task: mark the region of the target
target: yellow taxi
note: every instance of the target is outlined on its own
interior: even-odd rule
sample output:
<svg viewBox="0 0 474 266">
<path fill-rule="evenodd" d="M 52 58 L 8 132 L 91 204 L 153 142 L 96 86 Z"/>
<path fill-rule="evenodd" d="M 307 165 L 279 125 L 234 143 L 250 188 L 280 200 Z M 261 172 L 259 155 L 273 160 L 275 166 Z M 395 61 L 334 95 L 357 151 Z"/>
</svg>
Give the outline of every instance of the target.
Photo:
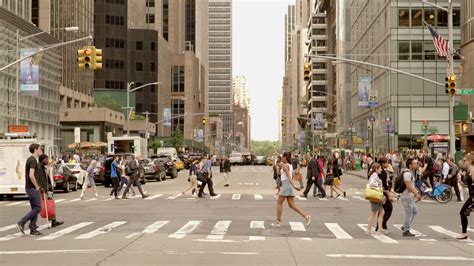
<svg viewBox="0 0 474 266">
<path fill-rule="evenodd" d="M 184 163 L 182 160 L 178 159 L 175 162 L 175 164 L 177 171 L 180 171 L 184 169 L 185 168 Z"/>
</svg>

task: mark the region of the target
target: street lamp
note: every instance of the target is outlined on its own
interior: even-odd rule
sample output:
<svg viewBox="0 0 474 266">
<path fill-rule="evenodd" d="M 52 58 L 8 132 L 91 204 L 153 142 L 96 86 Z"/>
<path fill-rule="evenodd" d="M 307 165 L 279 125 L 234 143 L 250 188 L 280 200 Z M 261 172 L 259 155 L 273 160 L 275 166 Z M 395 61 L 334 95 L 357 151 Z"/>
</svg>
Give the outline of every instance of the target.
<svg viewBox="0 0 474 266">
<path fill-rule="evenodd" d="M 78 31 L 80 27 L 74 26 L 71 27 L 59 28 L 58 28 L 46 31 L 39 32 L 28 36 L 20 37 L 19 33 L 19 29 L 16 30 L 16 59 L 17 61 L 20 57 L 20 51 L 19 47 L 20 41 L 22 41 L 42 34 L 51 32 L 52 31 L 60 30 L 71 31 Z M 16 125 L 19 125 L 19 94 L 20 90 L 19 81 L 19 68 L 20 62 L 17 63 L 16 76 Z"/>
<path fill-rule="evenodd" d="M 130 93 L 140 89 L 147 86 L 154 85 L 158 85 L 163 83 L 161 82 L 154 82 L 145 84 L 140 86 L 133 89 L 131 89 L 131 86 L 136 83 L 134 82 L 131 82 L 127 83 L 127 105 L 124 109 L 128 110 L 127 111 L 127 136 L 130 135 L 130 109 L 131 111 L 130 102 Z"/>
</svg>

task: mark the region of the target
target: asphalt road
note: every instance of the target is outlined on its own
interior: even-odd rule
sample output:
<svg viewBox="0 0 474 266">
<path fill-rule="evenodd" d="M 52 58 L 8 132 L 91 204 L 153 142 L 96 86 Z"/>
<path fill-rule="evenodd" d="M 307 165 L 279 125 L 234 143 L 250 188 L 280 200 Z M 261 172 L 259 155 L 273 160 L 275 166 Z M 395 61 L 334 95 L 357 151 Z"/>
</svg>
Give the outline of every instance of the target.
<svg viewBox="0 0 474 266">
<path fill-rule="evenodd" d="M 395 202 L 388 236 L 376 237 L 364 234 L 370 204 L 362 198 L 366 180 L 346 173 L 342 179 L 344 188 L 347 192 L 347 198 L 296 198 L 296 203 L 314 218 L 310 227 L 304 226 L 303 219 L 285 205 L 281 228 L 274 228 L 270 225 L 275 219 L 275 200 L 271 168 L 263 166 L 235 166 L 230 176 L 230 187 L 224 187 L 223 177 L 217 172 L 214 178 L 216 192 L 220 193 L 220 197 L 202 199 L 178 195 L 188 185 L 186 173 L 182 171 L 177 179 L 160 182 L 148 182 L 145 187 L 151 197 L 145 201 L 138 197 L 130 200 L 114 200 L 108 198 L 110 189 L 99 186 L 100 199 L 92 199 L 93 191 L 88 191 L 85 200 L 78 200 L 80 191 L 56 195 L 58 218 L 66 222 L 60 228 L 45 229 L 46 220 L 39 218 L 44 237 L 21 236 L 13 226 L 29 209 L 26 199 L 7 200 L 0 202 L 0 264 L 5 265 L 176 265 L 408 265 L 474 265 L 474 241 L 457 241 L 453 238 L 460 232 L 459 210 L 462 205 L 453 201 L 445 205 L 428 201 L 419 203 L 420 214 L 415 219 L 414 228 L 420 235 L 414 238 L 403 238 L 397 225 L 403 223 L 403 208 L 400 202 Z M 474 227 L 470 227 L 471 238 L 474 233 Z"/>
</svg>

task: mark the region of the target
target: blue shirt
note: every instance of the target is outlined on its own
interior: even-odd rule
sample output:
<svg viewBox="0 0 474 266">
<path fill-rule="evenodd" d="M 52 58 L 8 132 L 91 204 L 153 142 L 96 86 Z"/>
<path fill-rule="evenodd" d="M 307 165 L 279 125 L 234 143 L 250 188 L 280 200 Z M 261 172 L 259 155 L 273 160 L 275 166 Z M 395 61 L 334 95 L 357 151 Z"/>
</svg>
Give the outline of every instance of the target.
<svg viewBox="0 0 474 266">
<path fill-rule="evenodd" d="M 111 177 L 114 178 L 118 178 L 117 171 L 117 169 L 118 165 L 116 161 L 113 161 L 111 165 Z"/>
<path fill-rule="evenodd" d="M 208 160 L 204 163 L 203 167 L 203 171 L 207 173 L 210 173 L 212 164 L 212 160 Z"/>
<path fill-rule="evenodd" d="M 91 164 L 87 169 L 88 177 L 93 178 L 94 178 L 94 169 Z"/>
</svg>

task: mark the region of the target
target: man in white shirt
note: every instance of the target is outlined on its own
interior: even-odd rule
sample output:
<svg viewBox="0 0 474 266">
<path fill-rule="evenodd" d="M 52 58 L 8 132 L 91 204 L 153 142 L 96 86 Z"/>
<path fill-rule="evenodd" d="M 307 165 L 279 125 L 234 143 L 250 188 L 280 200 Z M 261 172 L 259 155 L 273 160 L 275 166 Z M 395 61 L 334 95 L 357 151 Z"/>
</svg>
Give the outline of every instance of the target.
<svg viewBox="0 0 474 266">
<path fill-rule="evenodd" d="M 405 184 L 406 188 L 400 195 L 401 200 L 404 207 L 405 213 L 405 219 L 403 227 L 401 228 L 403 232 L 403 236 L 407 236 L 412 237 L 416 235 L 412 233 L 411 234 L 410 230 L 414 219 L 418 212 L 418 209 L 416 205 L 416 201 L 418 201 L 422 198 L 420 194 L 415 187 L 414 182 L 415 179 L 414 176 L 418 168 L 418 163 L 415 159 L 409 158 L 406 163 L 406 167 L 410 170 L 403 173 L 403 180 Z"/>
<path fill-rule="evenodd" d="M 449 164 L 448 164 L 446 159 L 444 158 L 441 159 L 442 163 L 442 172 L 441 170 L 442 176 L 441 174 L 442 180 L 441 180 L 444 184 L 444 182 L 448 176 L 450 168 Z"/>
</svg>

